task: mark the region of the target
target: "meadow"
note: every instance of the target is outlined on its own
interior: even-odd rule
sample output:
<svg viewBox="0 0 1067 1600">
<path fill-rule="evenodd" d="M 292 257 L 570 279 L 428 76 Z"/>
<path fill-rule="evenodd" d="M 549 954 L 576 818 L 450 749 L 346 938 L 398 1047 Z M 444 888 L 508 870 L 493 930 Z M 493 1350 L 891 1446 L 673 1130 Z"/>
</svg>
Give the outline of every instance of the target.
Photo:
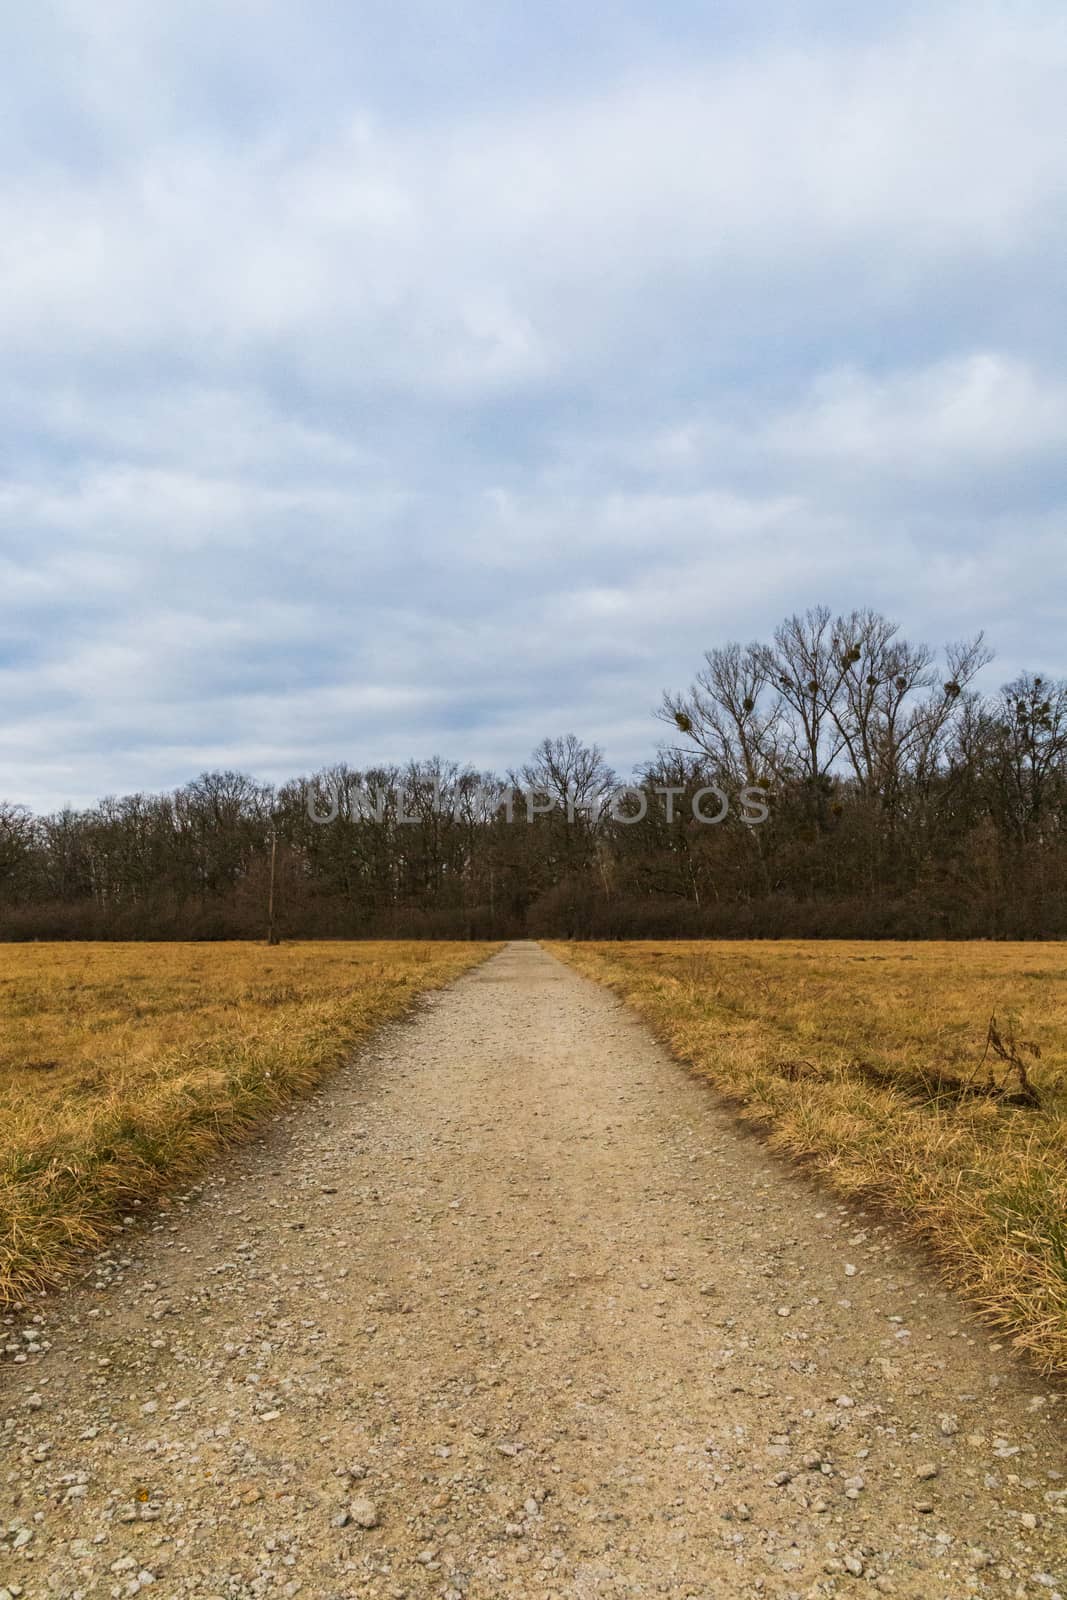
<svg viewBox="0 0 1067 1600">
<path fill-rule="evenodd" d="M 418 995 L 446 984 L 498 947 L 484 944 L 408 942 L 302 942 L 272 947 L 247 943 L 43 943 L 0 946 L 0 1306 L 55 1281 L 86 1250 L 102 1242 L 125 1210 L 195 1173 L 213 1147 L 246 1134 L 267 1111 L 321 1081 L 375 1026 L 402 1015 Z"/>
<path fill-rule="evenodd" d="M 841 1193 L 877 1203 L 935 1251 L 950 1278 L 980 1313 L 1047 1371 L 1067 1372 L 1067 946 L 1061 943 L 745 942 L 548 944 L 579 971 L 612 987 L 679 1057 L 728 1097 L 741 1117 L 761 1127 L 773 1147 L 806 1163 Z"/>
</svg>

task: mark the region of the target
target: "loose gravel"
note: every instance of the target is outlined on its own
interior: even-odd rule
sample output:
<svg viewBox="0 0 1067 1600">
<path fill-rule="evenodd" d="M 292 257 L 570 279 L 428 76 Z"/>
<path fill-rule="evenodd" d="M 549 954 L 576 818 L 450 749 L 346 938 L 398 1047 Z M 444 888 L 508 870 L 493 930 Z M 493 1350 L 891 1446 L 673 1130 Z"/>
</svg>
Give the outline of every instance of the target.
<svg viewBox="0 0 1067 1600">
<path fill-rule="evenodd" d="M 277 1597 L 484 1600 L 668 1595 L 688 1599 L 852 1595 L 1045 1597 L 1067 1595 L 1067 1459 L 1064 1398 L 991 1339 L 877 1216 L 843 1205 L 776 1160 L 611 997 L 530 944 L 516 943 L 382 1033 L 329 1083 L 167 1205 L 130 1214 L 123 1233 L 77 1285 L 4 1317 L 0 1358 L 0 1597 Z"/>
</svg>

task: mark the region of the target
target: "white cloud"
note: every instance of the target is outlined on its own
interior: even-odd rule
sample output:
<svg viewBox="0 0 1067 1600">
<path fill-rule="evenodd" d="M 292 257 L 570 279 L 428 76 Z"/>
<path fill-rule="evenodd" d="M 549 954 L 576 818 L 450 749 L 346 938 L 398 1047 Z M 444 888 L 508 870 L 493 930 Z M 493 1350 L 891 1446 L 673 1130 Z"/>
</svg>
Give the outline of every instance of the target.
<svg viewBox="0 0 1067 1600">
<path fill-rule="evenodd" d="M 884 492 L 887 481 L 951 487 L 964 477 L 982 482 L 1029 469 L 1036 485 L 1050 474 L 1053 488 L 1059 481 L 1055 470 L 1067 456 L 1067 379 L 1004 352 L 977 351 L 928 364 L 877 372 L 855 366 L 837 367 L 813 376 L 788 407 L 765 411 L 741 425 L 724 410 L 677 421 L 653 437 L 643 452 L 650 468 L 663 476 L 751 472 L 757 464 L 768 483 L 789 485 L 792 493 L 840 493 L 843 479 L 848 494 L 855 494 L 855 478 L 862 478 L 869 491 Z M 783 497 L 783 515 L 791 515 L 792 503 Z"/>
<path fill-rule="evenodd" d="M 256 344 L 282 344 L 295 366 L 359 388 L 370 378 L 424 389 L 521 380 L 570 369 L 590 346 L 618 345 L 620 306 L 667 290 L 680 275 L 728 296 L 747 330 L 767 311 L 767 288 L 840 313 L 928 292 L 921 278 L 944 263 L 993 263 L 1059 236 L 1067 166 L 1061 107 L 1067 31 L 1049 23 L 1027 27 L 954 15 L 867 48 L 849 44 L 720 62 L 711 56 L 691 69 L 553 103 L 422 130 L 384 125 L 357 112 L 310 143 L 303 128 L 283 128 L 252 141 L 163 133 L 132 161 L 86 176 L 34 170 L 8 192 L 0 216 L 5 287 L 0 322 L 14 348 L 87 355 L 104 345 L 149 353 L 195 340 L 209 369 L 231 368 Z"/>
<path fill-rule="evenodd" d="M 987 623 L 1010 671 L 1023 651 L 1061 671 L 1067 381 L 1059 305 L 1067 168 L 1062 86 L 1067 30 L 1052 3 L 891 12 L 846 34 L 824 26 L 783 36 L 746 10 L 744 36 L 724 46 L 711 11 L 681 56 L 659 11 L 610 18 L 587 70 L 533 63 L 517 7 L 496 13 L 496 50 L 515 40 L 506 81 L 473 83 L 490 50 L 485 7 L 415 8 L 433 45 L 425 61 L 398 13 L 347 7 L 105 1 L 93 11 L 61 2 L 23 18 L 16 92 L 48 153 L 12 141 L 0 158 L 0 331 L 6 354 L 0 501 L 4 791 L 40 802 L 180 778 L 211 760 L 288 770 L 335 758 L 397 757 L 432 748 L 505 766 L 542 735 L 574 725 L 625 766 L 656 741 L 648 714 L 663 685 L 685 681 L 709 642 L 766 631 L 784 610 L 814 602 L 880 605 L 934 640 Z M 331 59 L 331 28 L 352 25 L 363 55 Z M 567 19 L 537 11 L 537 41 Z"/>
<path fill-rule="evenodd" d="M 1067 451 L 1067 381 L 1037 372 L 1025 362 L 991 352 L 980 353 L 878 378 L 854 369 L 836 370 L 817 380 L 807 403 L 795 412 L 774 422 L 768 431 L 768 448 L 797 458 L 848 462 L 857 467 L 929 472 L 978 469 Z"/>
</svg>

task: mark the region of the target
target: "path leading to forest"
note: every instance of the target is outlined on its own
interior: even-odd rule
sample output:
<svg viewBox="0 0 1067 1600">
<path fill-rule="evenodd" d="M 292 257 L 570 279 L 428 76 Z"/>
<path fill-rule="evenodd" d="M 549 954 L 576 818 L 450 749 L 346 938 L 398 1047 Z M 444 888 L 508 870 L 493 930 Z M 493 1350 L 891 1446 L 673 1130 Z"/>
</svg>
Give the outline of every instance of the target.
<svg viewBox="0 0 1067 1600">
<path fill-rule="evenodd" d="M 263 1142 L 223 1156 L 196 1192 L 135 1224 L 87 1282 L 8 1321 L 0 1381 L 0 1596 L 191 1596 L 420 1597 L 771 1596 L 882 1593 L 924 1597 L 1049 1596 L 1062 1589 L 1067 1526 L 1066 1404 L 979 1332 L 931 1274 L 871 1216 L 849 1210 L 768 1155 L 615 1001 L 533 945 L 515 944 L 384 1032 L 321 1091 L 271 1124 Z"/>
</svg>

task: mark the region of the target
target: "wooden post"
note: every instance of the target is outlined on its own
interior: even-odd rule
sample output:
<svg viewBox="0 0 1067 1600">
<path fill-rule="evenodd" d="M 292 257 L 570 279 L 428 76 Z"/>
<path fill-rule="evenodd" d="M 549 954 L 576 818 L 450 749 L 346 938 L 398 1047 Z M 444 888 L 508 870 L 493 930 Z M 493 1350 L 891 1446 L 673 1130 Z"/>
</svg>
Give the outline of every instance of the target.
<svg viewBox="0 0 1067 1600">
<path fill-rule="evenodd" d="M 268 906 L 268 944 L 272 946 L 279 944 L 280 940 L 276 929 L 274 911 L 277 838 L 276 828 L 272 828 L 271 841 L 270 872 Z"/>
</svg>

